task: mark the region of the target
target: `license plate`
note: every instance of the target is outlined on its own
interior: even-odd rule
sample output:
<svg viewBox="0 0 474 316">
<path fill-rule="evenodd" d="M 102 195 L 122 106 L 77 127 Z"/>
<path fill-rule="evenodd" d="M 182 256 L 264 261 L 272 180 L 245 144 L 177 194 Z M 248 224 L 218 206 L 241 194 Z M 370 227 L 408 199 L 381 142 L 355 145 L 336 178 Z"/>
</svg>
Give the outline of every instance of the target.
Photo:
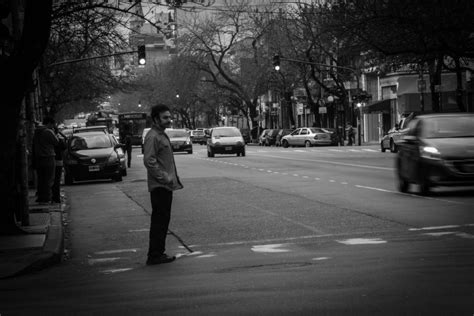
<svg viewBox="0 0 474 316">
<path fill-rule="evenodd" d="M 100 167 L 96 165 L 94 166 L 89 166 L 89 172 L 93 172 L 100 171 Z"/>
<path fill-rule="evenodd" d="M 225 150 L 228 151 L 232 150 L 232 147 L 225 147 Z"/>
</svg>

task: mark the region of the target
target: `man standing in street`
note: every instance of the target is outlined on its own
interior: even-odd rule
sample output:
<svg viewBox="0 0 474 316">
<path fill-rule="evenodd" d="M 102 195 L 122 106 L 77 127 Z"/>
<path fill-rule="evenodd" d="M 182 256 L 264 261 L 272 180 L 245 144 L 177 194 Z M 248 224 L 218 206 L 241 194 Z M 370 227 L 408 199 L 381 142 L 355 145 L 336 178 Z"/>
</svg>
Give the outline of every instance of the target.
<svg viewBox="0 0 474 316">
<path fill-rule="evenodd" d="M 128 125 L 125 129 L 125 137 L 124 142 L 125 146 L 125 150 L 127 154 L 127 165 L 129 169 L 131 167 L 132 151 L 132 137 L 131 133 L 130 128 Z"/>
<path fill-rule="evenodd" d="M 53 118 L 49 117 L 45 117 L 43 120 L 43 125 L 38 127 L 35 131 L 33 142 L 33 156 L 34 164 L 37 174 L 37 202 L 44 204 L 51 202 L 52 192 L 52 188 L 54 180 L 55 170 L 55 147 L 59 145 L 59 142 L 53 130 L 55 126 L 55 122 Z"/>
<path fill-rule="evenodd" d="M 152 209 L 149 246 L 147 265 L 166 263 L 176 260 L 174 256 L 168 256 L 165 251 L 166 238 L 170 219 L 173 191 L 183 188 L 177 173 L 171 144 L 168 137 L 165 133 L 165 129 L 171 127 L 171 114 L 169 108 L 165 105 L 159 104 L 152 107 L 151 112 L 151 116 L 153 123 L 151 130 L 147 133 L 144 143 L 144 164 L 147 170 L 148 188 L 151 198 Z"/>
</svg>

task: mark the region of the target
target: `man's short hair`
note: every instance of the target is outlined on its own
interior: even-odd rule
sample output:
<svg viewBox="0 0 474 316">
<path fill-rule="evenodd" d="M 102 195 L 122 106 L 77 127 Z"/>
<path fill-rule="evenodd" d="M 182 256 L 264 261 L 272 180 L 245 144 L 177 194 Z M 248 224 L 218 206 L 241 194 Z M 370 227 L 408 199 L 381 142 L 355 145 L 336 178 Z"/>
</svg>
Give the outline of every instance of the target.
<svg viewBox="0 0 474 316">
<path fill-rule="evenodd" d="M 51 124 L 55 124 L 55 122 L 54 118 L 47 116 L 43 118 L 42 124 L 45 125 Z"/>
<path fill-rule="evenodd" d="M 170 111 L 169 107 L 167 105 L 163 104 L 157 104 L 151 108 L 151 114 L 150 114 L 152 118 L 159 117 L 160 113 L 167 112 L 165 111 Z"/>
</svg>

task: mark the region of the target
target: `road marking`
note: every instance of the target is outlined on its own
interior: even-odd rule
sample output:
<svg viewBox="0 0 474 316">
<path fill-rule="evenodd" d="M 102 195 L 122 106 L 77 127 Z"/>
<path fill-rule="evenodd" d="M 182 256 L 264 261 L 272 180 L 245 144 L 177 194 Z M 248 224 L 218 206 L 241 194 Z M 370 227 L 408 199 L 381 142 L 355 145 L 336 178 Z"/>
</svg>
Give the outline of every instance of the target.
<svg viewBox="0 0 474 316">
<path fill-rule="evenodd" d="M 466 233 L 457 233 L 456 236 L 469 239 L 474 239 L 474 235 Z"/>
<path fill-rule="evenodd" d="M 149 228 L 142 228 L 144 229 L 138 229 L 130 230 L 127 232 L 145 232 L 149 231 Z"/>
<path fill-rule="evenodd" d="M 430 236 L 437 237 L 445 235 L 451 235 L 456 233 L 457 232 L 450 231 L 448 232 L 442 232 L 428 233 L 424 233 L 421 235 L 426 235 Z"/>
<path fill-rule="evenodd" d="M 298 177 L 300 175 L 296 174 L 293 174 L 293 176 Z"/>
<path fill-rule="evenodd" d="M 410 228 L 409 231 L 413 231 L 430 230 L 440 230 L 445 229 L 458 228 L 461 226 L 459 225 L 445 225 L 443 226 L 434 226 L 428 227 L 414 228 Z"/>
<path fill-rule="evenodd" d="M 290 250 L 282 247 L 286 246 L 288 244 L 269 244 L 265 245 L 256 245 L 251 248 L 251 250 L 255 252 L 266 253 L 278 253 L 289 252 Z"/>
<path fill-rule="evenodd" d="M 317 162 L 330 164 L 346 166 L 363 168 L 381 170 L 387 170 L 392 171 L 396 170 L 394 168 L 382 167 L 365 165 L 344 163 L 331 161 L 321 160 L 307 159 L 295 158 L 285 157 L 270 155 L 258 155 L 264 157 L 275 158 L 284 160 L 301 161 L 305 161 L 314 163 Z"/>
<path fill-rule="evenodd" d="M 352 238 L 354 239 L 339 240 L 335 240 L 338 242 L 347 245 L 353 245 L 372 244 L 379 244 L 386 243 L 388 242 L 379 238 Z"/>
<path fill-rule="evenodd" d="M 316 257 L 318 258 L 314 258 L 311 260 L 318 261 L 327 260 L 331 258 L 329 257 Z"/>
<path fill-rule="evenodd" d="M 184 256 L 194 256 L 201 255 L 204 253 L 200 251 L 196 251 L 189 253 L 190 252 L 184 253 L 179 253 L 174 256 L 177 258 L 177 259 Z"/>
<path fill-rule="evenodd" d="M 328 181 L 331 182 L 333 183 L 337 181 L 331 179 L 331 180 Z"/>
<path fill-rule="evenodd" d="M 345 185 L 349 184 L 346 182 L 341 182 L 341 184 Z"/>
<path fill-rule="evenodd" d="M 120 269 L 114 269 L 100 271 L 102 272 L 100 273 L 109 274 L 123 272 L 132 270 L 134 268 L 122 268 Z"/>
<path fill-rule="evenodd" d="M 130 252 L 136 253 L 138 249 L 119 249 L 115 250 L 111 250 L 95 252 L 94 254 L 98 255 L 111 254 L 119 253 Z"/>
<path fill-rule="evenodd" d="M 88 259 L 89 266 L 90 265 L 99 264 L 103 263 L 112 262 L 122 259 L 123 258 L 117 257 L 114 257 L 110 258 L 104 258 L 92 259 Z"/>
<path fill-rule="evenodd" d="M 139 158 L 143 158 L 144 155 L 143 154 L 139 154 L 135 157 Z"/>
<path fill-rule="evenodd" d="M 320 181 L 319 180 L 321 179 L 317 177 L 313 179 Z"/>
<path fill-rule="evenodd" d="M 208 258 L 218 256 L 214 253 L 208 253 L 210 254 L 206 254 L 198 256 L 196 257 L 198 258 Z"/>
<path fill-rule="evenodd" d="M 425 199 L 430 200 L 439 201 L 456 204 L 460 204 L 465 205 L 466 203 L 455 201 L 443 199 L 435 198 L 425 196 L 415 195 L 417 194 L 404 193 L 396 191 L 389 190 L 378 188 L 366 186 L 359 185 L 355 185 L 355 187 L 372 190 L 384 192 L 391 193 L 408 196 Z"/>
</svg>

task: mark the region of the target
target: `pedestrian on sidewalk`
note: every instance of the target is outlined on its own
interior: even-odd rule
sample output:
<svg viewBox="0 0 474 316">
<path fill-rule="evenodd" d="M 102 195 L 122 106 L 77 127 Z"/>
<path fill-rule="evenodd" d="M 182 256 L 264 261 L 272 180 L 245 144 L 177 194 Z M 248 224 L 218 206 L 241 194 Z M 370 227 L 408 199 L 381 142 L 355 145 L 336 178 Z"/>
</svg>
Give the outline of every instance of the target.
<svg viewBox="0 0 474 316">
<path fill-rule="evenodd" d="M 129 169 L 131 167 L 132 151 L 132 135 L 129 126 L 126 126 L 124 134 L 125 135 L 124 138 L 125 150 L 127 154 L 127 165 Z"/>
<path fill-rule="evenodd" d="M 348 146 L 356 145 L 355 144 L 355 131 L 352 125 L 350 124 L 348 124 L 346 130 L 348 137 Z"/>
<path fill-rule="evenodd" d="M 56 136 L 58 140 L 58 145 L 54 147 L 55 153 L 55 171 L 54 180 L 52 188 L 52 203 L 61 203 L 60 194 L 60 189 L 61 181 L 63 166 L 63 154 L 66 147 L 66 139 L 67 139 L 65 135 L 61 133 L 56 126 L 54 129 Z"/>
<path fill-rule="evenodd" d="M 59 142 L 53 130 L 55 126 L 55 120 L 50 117 L 45 117 L 43 120 L 43 125 L 38 126 L 34 133 L 33 142 L 33 163 L 37 173 L 37 202 L 44 204 L 50 203 L 52 195 L 52 188 L 54 180 L 55 170 L 55 147 L 59 145 Z"/>
<path fill-rule="evenodd" d="M 149 238 L 149 248 L 147 261 L 147 265 L 166 263 L 176 260 L 174 256 L 168 256 L 165 251 L 166 238 L 169 226 L 171 209 L 173 195 L 173 191 L 184 188 L 178 177 L 171 144 L 169 139 L 164 130 L 170 127 L 172 122 L 169 107 L 163 104 L 159 104 L 152 107 L 151 112 L 151 116 L 153 123 L 151 130 L 147 133 L 144 143 L 144 154 L 143 161 L 147 170 L 148 188 L 150 194 L 152 207 L 151 224 Z"/>
</svg>

